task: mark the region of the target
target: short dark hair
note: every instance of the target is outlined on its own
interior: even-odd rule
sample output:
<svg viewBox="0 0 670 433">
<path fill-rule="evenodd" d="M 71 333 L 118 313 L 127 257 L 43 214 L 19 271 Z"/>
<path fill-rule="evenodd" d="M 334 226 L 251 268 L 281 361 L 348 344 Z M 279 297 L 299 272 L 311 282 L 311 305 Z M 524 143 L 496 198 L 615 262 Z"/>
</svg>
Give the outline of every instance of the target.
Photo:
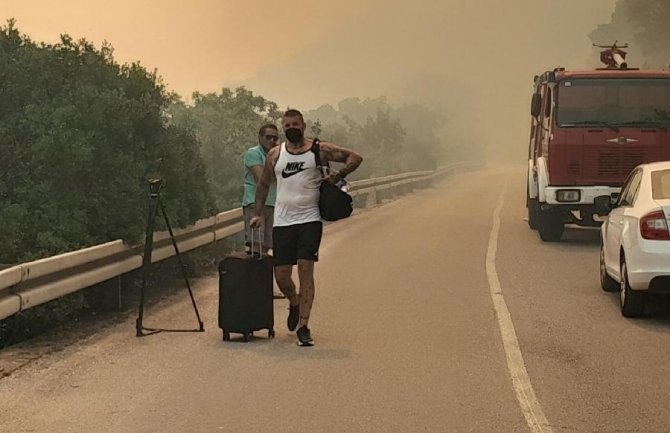
<svg viewBox="0 0 670 433">
<path fill-rule="evenodd" d="M 283 117 L 300 117 L 303 122 L 304 122 L 304 119 L 302 114 L 299 110 L 295 109 L 289 109 L 284 113 Z"/>
<path fill-rule="evenodd" d="M 273 129 L 278 132 L 278 129 L 276 125 L 272 124 L 264 124 L 259 130 L 259 136 L 263 135 L 264 134 L 266 129 Z"/>
</svg>

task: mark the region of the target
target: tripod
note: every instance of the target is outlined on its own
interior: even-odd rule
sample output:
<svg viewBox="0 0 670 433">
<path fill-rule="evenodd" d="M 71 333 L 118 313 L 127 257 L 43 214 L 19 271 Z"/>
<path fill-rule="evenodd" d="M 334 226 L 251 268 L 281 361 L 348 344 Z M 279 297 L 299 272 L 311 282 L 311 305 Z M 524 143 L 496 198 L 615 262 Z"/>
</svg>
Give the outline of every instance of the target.
<svg viewBox="0 0 670 433">
<path fill-rule="evenodd" d="M 200 317 L 190 284 L 186 274 L 185 265 L 182 260 L 175 237 L 164 206 L 160 196 L 160 191 L 164 186 L 162 179 L 150 179 L 149 184 L 150 193 L 149 212 L 146 230 L 142 268 L 143 272 L 143 278 L 140 295 L 139 315 L 136 321 L 136 336 L 139 337 L 151 335 L 161 332 L 204 332 L 204 325 Z M 159 209 L 163 216 L 170 235 L 173 246 L 182 271 L 183 276 L 188 290 L 195 314 L 199 325 L 199 329 L 178 329 L 148 328 L 143 326 L 145 294 L 147 287 L 152 254 L 153 244 L 154 222 Z"/>
</svg>

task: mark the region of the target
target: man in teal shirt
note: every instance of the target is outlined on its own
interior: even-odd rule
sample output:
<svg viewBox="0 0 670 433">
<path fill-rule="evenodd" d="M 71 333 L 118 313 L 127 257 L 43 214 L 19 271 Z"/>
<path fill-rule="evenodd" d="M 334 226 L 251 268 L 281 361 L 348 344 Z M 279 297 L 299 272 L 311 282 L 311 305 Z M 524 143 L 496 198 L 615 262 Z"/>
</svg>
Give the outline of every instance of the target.
<svg viewBox="0 0 670 433">
<path fill-rule="evenodd" d="M 251 246 L 251 237 L 250 220 L 255 214 L 255 202 L 256 186 L 260 180 L 265 165 L 267 152 L 273 147 L 277 145 L 279 137 L 278 128 L 272 124 L 266 124 L 260 128 L 258 138 L 259 144 L 247 150 L 244 157 L 245 173 L 244 183 L 243 212 L 245 227 L 245 239 L 248 252 Z M 274 183 L 270 188 L 262 214 L 263 222 L 263 230 L 261 237 L 264 253 L 272 248 L 272 233 L 274 218 L 274 210 L 276 194 L 276 186 Z M 255 238 L 254 242 L 259 242 Z"/>
</svg>

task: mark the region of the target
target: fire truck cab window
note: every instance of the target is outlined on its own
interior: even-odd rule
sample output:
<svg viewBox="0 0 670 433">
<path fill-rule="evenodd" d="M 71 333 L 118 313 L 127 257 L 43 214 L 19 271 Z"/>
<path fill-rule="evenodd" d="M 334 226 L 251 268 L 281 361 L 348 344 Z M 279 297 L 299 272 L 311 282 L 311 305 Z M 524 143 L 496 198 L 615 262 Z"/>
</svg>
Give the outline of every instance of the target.
<svg viewBox="0 0 670 433">
<path fill-rule="evenodd" d="M 566 127 L 572 126 L 603 123 L 614 125 L 653 123 L 670 126 L 670 79 L 636 78 L 577 78 L 561 82 L 558 87 L 557 94 L 556 120 L 558 125 Z"/>
<path fill-rule="evenodd" d="M 547 118 L 551 115 L 552 92 L 550 89 L 549 89 L 546 90 L 545 99 L 545 110 L 544 117 Z"/>
</svg>

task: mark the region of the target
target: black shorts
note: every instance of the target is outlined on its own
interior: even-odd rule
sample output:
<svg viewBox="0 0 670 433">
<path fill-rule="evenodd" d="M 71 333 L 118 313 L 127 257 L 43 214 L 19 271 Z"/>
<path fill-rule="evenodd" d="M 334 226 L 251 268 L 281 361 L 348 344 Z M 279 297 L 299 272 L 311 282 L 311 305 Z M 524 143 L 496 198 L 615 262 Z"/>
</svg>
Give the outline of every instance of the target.
<svg viewBox="0 0 670 433">
<path fill-rule="evenodd" d="M 312 222 L 287 226 L 273 227 L 273 253 L 275 266 L 284 265 L 296 265 L 298 259 L 310 260 L 315 262 L 318 261 L 318 252 L 322 235 L 322 221 L 316 221 Z"/>
</svg>

